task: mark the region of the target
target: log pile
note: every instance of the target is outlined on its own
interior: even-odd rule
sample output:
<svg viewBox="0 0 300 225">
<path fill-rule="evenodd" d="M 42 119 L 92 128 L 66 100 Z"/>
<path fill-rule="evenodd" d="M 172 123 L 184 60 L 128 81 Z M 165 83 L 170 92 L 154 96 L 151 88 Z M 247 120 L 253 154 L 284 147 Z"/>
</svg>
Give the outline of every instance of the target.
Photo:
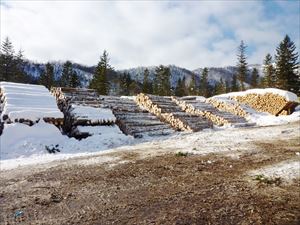
<svg viewBox="0 0 300 225">
<path fill-rule="evenodd" d="M 191 131 L 195 132 L 206 128 L 210 128 L 213 124 L 205 118 L 201 116 L 197 116 L 195 115 L 189 114 L 181 109 L 175 102 L 173 102 L 171 97 L 162 96 L 148 95 L 141 93 L 136 98 L 137 104 L 146 109 L 151 113 L 157 116 L 161 121 L 169 123 L 175 130 L 184 131 Z"/>
<path fill-rule="evenodd" d="M 249 114 L 245 108 L 241 105 L 240 104 L 233 100 L 222 98 L 217 98 L 214 97 L 207 99 L 207 102 L 213 105 L 213 106 L 221 111 L 223 111 L 231 113 L 240 117 L 244 117 L 245 118 Z"/>
<path fill-rule="evenodd" d="M 44 86 L 9 82 L 0 82 L 0 119 L 0 136 L 1 134 L 5 123 L 22 123 L 31 126 L 37 123 L 41 120 L 59 127 L 63 124 L 63 115 L 58 109 L 54 98 Z"/>
<path fill-rule="evenodd" d="M 290 102 L 286 100 L 283 96 L 269 92 L 270 93 L 261 94 L 251 93 L 241 96 L 235 96 L 231 98 L 242 104 L 245 104 L 256 110 L 260 112 L 267 112 L 273 115 L 287 115 L 293 111 L 294 110 L 288 110 L 292 107 L 295 107 L 296 107 L 297 104 L 291 104 L 294 102 Z M 291 107 L 287 107 L 289 104 Z"/>
<path fill-rule="evenodd" d="M 133 137 L 140 138 L 146 136 L 153 136 L 168 135 L 174 133 L 173 129 L 169 125 L 162 122 L 155 116 L 150 113 L 146 110 L 139 107 L 134 100 L 112 96 L 101 96 L 102 102 L 107 107 L 111 108 L 116 118 L 116 123 L 119 127 L 125 134 L 135 136 Z"/>
<path fill-rule="evenodd" d="M 93 89 L 85 89 L 63 88 L 52 88 L 51 91 L 56 98 L 60 109 L 65 115 L 65 122 L 64 131 L 72 136 L 79 138 L 84 138 L 93 134 L 86 132 L 81 132 L 82 129 L 77 129 L 78 126 L 104 126 L 116 124 L 126 135 L 131 135 L 135 137 L 166 135 L 174 132 L 168 124 L 164 124 L 156 117 L 151 114 L 147 111 L 142 109 L 136 104 L 134 100 L 115 96 L 110 96 L 98 95 Z M 88 120 L 92 111 L 96 111 L 92 108 L 97 108 L 103 111 L 107 110 L 111 110 L 116 120 Z M 86 108 L 85 113 L 83 113 L 79 116 L 74 113 L 74 108 Z"/>
<path fill-rule="evenodd" d="M 219 126 L 222 126 L 228 124 L 245 124 L 248 122 L 243 118 L 227 112 L 221 111 L 216 108 L 208 102 L 196 100 L 196 98 L 182 98 L 172 97 L 172 99 L 177 105 L 181 107 L 182 110 L 191 114 L 204 117 L 211 121 L 215 124 Z"/>
</svg>

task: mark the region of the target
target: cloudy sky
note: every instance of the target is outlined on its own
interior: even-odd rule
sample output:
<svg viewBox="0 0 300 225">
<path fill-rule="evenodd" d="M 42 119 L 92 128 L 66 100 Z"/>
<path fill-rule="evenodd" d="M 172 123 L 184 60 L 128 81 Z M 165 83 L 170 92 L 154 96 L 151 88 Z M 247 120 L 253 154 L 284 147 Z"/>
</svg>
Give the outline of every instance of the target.
<svg viewBox="0 0 300 225">
<path fill-rule="evenodd" d="M 111 64 L 117 69 L 164 64 L 173 64 L 190 69 L 207 66 L 223 66 L 236 64 L 236 50 L 241 40 L 245 40 L 247 47 L 248 63 L 261 63 L 264 57 L 268 52 L 274 55 L 277 44 L 288 34 L 295 43 L 299 52 L 300 1 L 239 1 L 235 0 L 211 1 L 132 1 L 128 2 L 124 1 L 107 2 L 103 1 L 21 1 L 1 0 L 1 43 L 7 35 L 11 40 L 16 49 L 23 48 L 26 58 L 41 62 L 60 60 L 69 60 L 88 65 L 95 65 L 104 49 L 109 52 Z"/>
</svg>

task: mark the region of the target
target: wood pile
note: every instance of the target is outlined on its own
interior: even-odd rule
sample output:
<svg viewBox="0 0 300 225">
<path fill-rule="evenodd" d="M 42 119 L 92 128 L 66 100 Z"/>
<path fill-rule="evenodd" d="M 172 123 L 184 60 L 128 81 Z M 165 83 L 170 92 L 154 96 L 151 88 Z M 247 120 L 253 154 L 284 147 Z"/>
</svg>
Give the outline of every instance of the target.
<svg viewBox="0 0 300 225">
<path fill-rule="evenodd" d="M 182 98 L 172 97 L 172 99 L 177 105 L 181 107 L 182 110 L 191 114 L 204 117 L 211 121 L 215 124 L 219 126 L 222 126 L 228 124 L 244 124 L 248 122 L 243 118 L 227 112 L 221 111 L 216 108 L 208 102 L 196 100 L 196 98 L 191 98 L 193 97 L 187 98 L 186 97 Z"/>
<path fill-rule="evenodd" d="M 241 96 L 235 96 L 231 98 L 242 104 L 245 104 L 256 110 L 260 112 L 267 112 L 273 115 L 287 115 L 293 111 L 292 108 L 295 108 L 297 105 L 297 103 L 287 101 L 283 96 L 269 92 L 270 93 L 261 94 L 251 93 Z"/>
<path fill-rule="evenodd" d="M 116 123 L 119 127 L 125 134 L 135 136 L 133 137 L 140 138 L 146 136 L 153 136 L 168 135 L 174 133 L 174 131 L 169 125 L 162 122 L 155 116 L 150 113 L 146 110 L 139 107 L 133 99 L 129 99 L 112 96 L 101 96 L 102 100 L 101 99 L 102 103 L 112 109 L 113 112 L 116 117 Z"/>
<path fill-rule="evenodd" d="M 173 102 L 171 97 L 163 96 L 148 95 L 141 93 L 136 98 L 137 104 L 146 109 L 151 113 L 157 116 L 161 121 L 169 123 L 175 130 L 184 131 L 198 131 L 206 128 L 210 128 L 212 125 L 212 123 L 202 116 L 198 116 L 190 114 L 182 110 L 180 106 Z"/>
<path fill-rule="evenodd" d="M 123 133 L 137 137 L 149 136 L 166 135 L 174 132 L 170 126 L 161 122 L 157 117 L 151 114 L 146 110 L 141 109 L 135 102 L 133 99 L 123 98 L 116 96 L 110 96 L 98 95 L 93 89 L 85 89 L 63 88 L 52 88 L 51 91 L 56 98 L 60 109 L 65 115 L 65 124 L 64 128 L 65 132 L 80 139 L 90 136 L 91 134 L 87 132 L 81 132 L 81 130 L 76 128 L 79 126 L 107 126 L 115 124 L 119 126 Z M 114 122 L 111 120 L 89 120 L 89 112 L 94 110 L 91 107 L 95 108 L 111 110 L 115 118 Z M 78 107 L 90 107 L 85 113 L 82 113 L 80 117 L 74 113 L 74 108 Z"/>
<path fill-rule="evenodd" d="M 207 99 L 207 102 L 211 104 L 215 107 L 221 111 L 223 111 L 231 113 L 240 117 L 247 117 L 248 113 L 245 109 L 245 108 L 235 101 L 233 100 L 228 99 L 224 99 L 216 98 L 212 97 L 212 98 Z"/>
<path fill-rule="evenodd" d="M 62 126 L 63 122 L 63 115 L 58 109 L 54 98 L 44 86 L 9 82 L 0 82 L 0 122 L 0 136 L 4 127 L 4 123 L 10 124 L 11 123 L 22 123 L 31 126 L 39 122 L 41 119 L 48 123 L 52 124 L 58 127 Z"/>
</svg>

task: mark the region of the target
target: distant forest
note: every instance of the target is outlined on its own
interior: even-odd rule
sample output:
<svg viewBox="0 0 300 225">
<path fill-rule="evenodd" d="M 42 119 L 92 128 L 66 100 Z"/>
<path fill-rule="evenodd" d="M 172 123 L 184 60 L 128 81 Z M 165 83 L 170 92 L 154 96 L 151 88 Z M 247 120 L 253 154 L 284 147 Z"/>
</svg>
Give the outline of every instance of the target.
<svg viewBox="0 0 300 225">
<path fill-rule="evenodd" d="M 237 72 L 234 74 L 231 82 L 225 81 L 221 78 L 220 81 L 212 85 L 208 81 L 208 68 L 204 68 L 200 77 L 200 82 L 196 82 L 196 76 L 194 73 L 188 85 L 186 82 L 185 77 L 178 79 L 175 87 L 171 87 L 170 82 L 170 69 L 166 66 L 161 65 L 156 67 L 154 80 L 149 80 L 149 69 L 143 70 L 143 82 L 139 82 L 131 78 L 130 74 L 126 72 L 117 72 L 109 62 L 108 52 L 104 50 L 95 69 L 88 72 L 94 75 L 89 84 L 89 88 L 95 89 L 99 94 L 106 95 L 113 93 L 117 95 L 134 95 L 141 92 L 150 94 L 161 95 L 174 95 L 178 96 L 193 95 L 198 95 L 206 97 L 229 92 L 245 90 L 251 88 L 259 88 L 274 87 L 291 91 L 300 96 L 300 81 L 298 55 L 294 42 L 292 42 L 287 34 L 276 49 L 276 53 L 273 60 L 272 54 L 267 54 L 263 62 L 263 77 L 259 78 L 259 71 L 255 68 L 251 71 L 250 78 L 250 82 L 246 83 L 247 75 L 249 71 L 246 53 L 247 46 L 242 40 L 237 51 Z M 74 69 L 72 62 L 68 61 L 64 62 L 62 73 L 60 77 L 54 77 L 54 67 L 49 61 L 38 78 L 26 73 L 24 68 L 26 62 L 23 51 L 19 50 L 16 54 L 12 43 L 8 37 L 1 43 L 0 62 L 0 81 L 4 81 L 39 84 L 43 85 L 50 89 L 53 86 L 76 87 L 80 87 L 80 78 Z"/>
</svg>

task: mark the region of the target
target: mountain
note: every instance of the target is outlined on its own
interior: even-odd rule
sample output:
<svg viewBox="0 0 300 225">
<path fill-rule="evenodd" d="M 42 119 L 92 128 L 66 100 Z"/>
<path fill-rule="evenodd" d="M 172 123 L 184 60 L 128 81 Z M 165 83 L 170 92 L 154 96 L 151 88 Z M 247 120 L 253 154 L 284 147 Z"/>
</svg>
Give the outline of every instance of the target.
<svg viewBox="0 0 300 225">
<path fill-rule="evenodd" d="M 178 79 L 183 79 L 185 76 L 187 86 L 188 85 L 194 73 L 195 74 L 197 83 L 199 82 L 204 68 L 199 68 L 194 70 L 190 70 L 173 65 L 168 65 L 171 73 L 170 81 L 171 83 L 171 87 L 176 87 Z M 228 66 L 226 67 L 208 67 L 208 79 L 210 84 L 214 84 L 222 78 L 224 82 L 226 81 L 231 82 L 233 75 L 237 72 L 237 68 L 234 66 Z M 124 73 L 128 73 L 132 79 L 141 83 L 143 82 L 144 69 L 149 69 L 149 78 L 152 82 L 155 77 L 155 70 L 156 66 L 150 66 L 148 67 L 139 67 L 122 70 L 115 71 L 120 74 Z M 73 63 L 73 68 L 77 73 L 80 79 L 82 87 L 87 87 L 91 79 L 92 79 L 95 66 L 85 66 L 77 63 Z M 25 71 L 29 74 L 36 78 L 38 78 L 41 74 L 45 68 L 45 64 L 26 61 L 25 67 Z M 61 76 L 64 62 L 57 61 L 51 63 L 54 67 L 54 72 L 56 80 Z M 259 64 L 251 64 L 247 67 L 249 68 L 248 81 L 250 77 L 251 72 L 254 68 L 258 69 L 260 76 L 262 76 L 262 71 L 263 67 Z"/>
<path fill-rule="evenodd" d="M 87 87 L 89 83 L 93 76 L 93 73 L 95 68 L 94 66 L 90 67 L 81 65 L 76 63 L 73 63 L 73 68 L 77 73 L 79 77 L 81 84 L 82 87 Z M 26 73 L 37 79 L 43 72 L 45 70 L 46 64 L 33 62 L 31 61 L 25 61 L 25 65 L 24 69 Z M 59 61 L 55 61 L 53 62 L 49 62 L 53 65 L 54 69 L 54 76 L 56 80 L 60 78 L 62 74 L 63 66 L 64 62 Z"/>
</svg>

